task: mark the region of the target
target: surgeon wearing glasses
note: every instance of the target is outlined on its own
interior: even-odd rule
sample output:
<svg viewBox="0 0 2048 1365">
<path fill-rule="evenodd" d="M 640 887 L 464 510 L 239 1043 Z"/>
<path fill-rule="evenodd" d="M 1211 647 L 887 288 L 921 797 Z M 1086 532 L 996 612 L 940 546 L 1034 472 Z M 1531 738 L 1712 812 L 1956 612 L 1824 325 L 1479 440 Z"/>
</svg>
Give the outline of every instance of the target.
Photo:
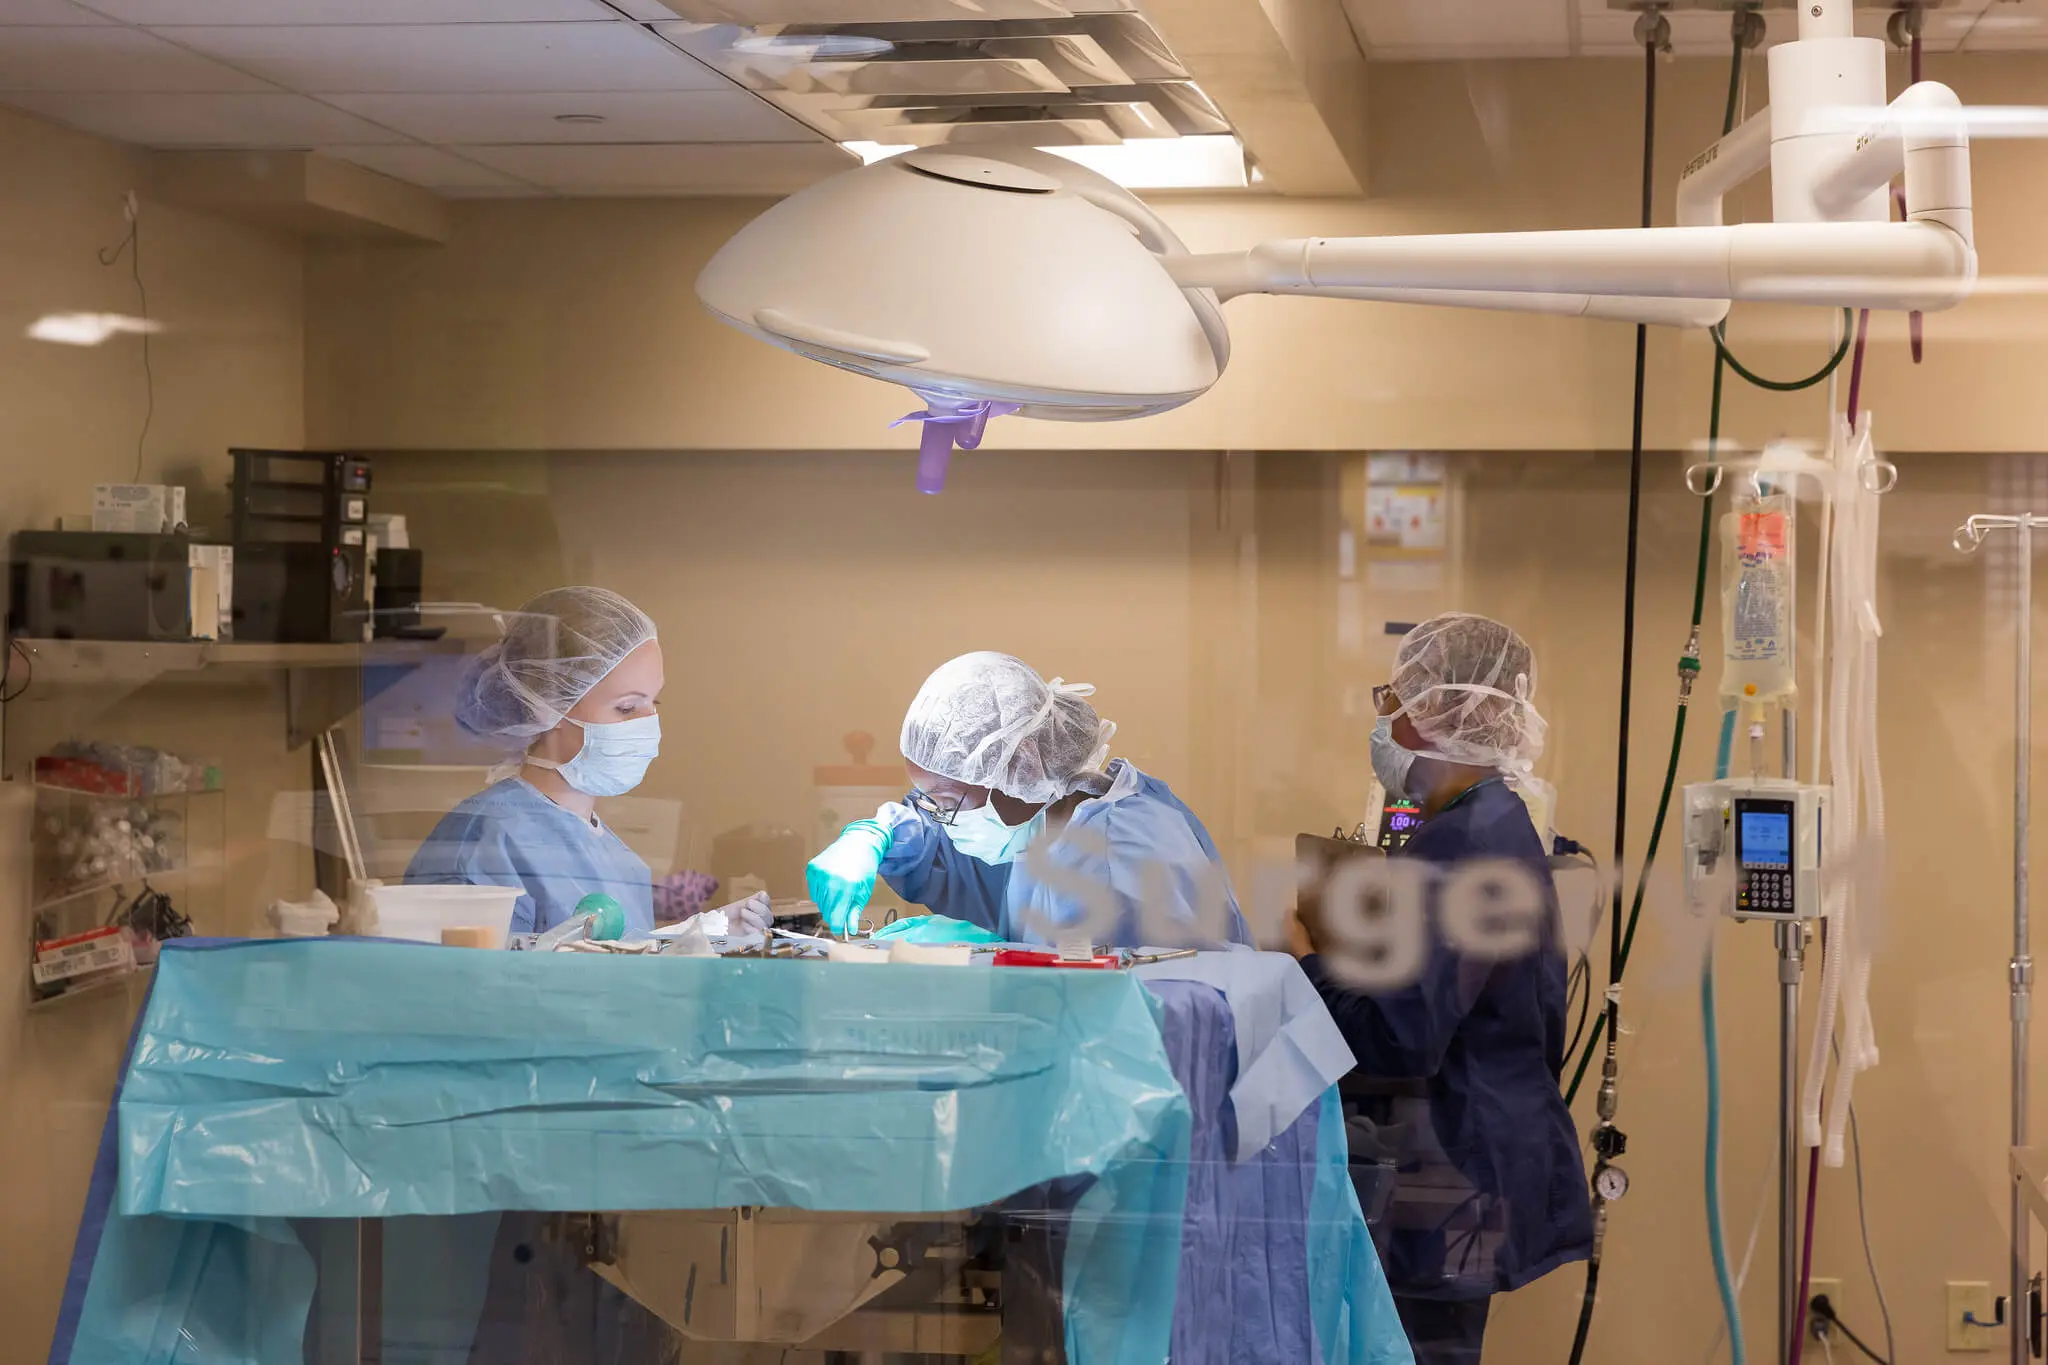
<svg viewBox="0 0 2048 1365">
<path fill-rule="evenodd" d="M 872 819 L 855 821 L 808 865 L 807 883 L 830 931 L 843 935 L 856 931 L 877 877 L 936 917 L 927 924 L 914 919 L 884 930 L 924 938 L 1049 944 L 1080 937 L 1096 947 L 1175 946 L 1251 941 L 1214 842 L 1200 820 L 1163 782 L 1108 752 L 1115 725 L 1102 719 L 1089 701 L 1093 687 L 1043 679 L 1023 661 L 1001 653 L 975 652 L 950 660 L 928 677 L 908 709 L 899 742 L 914 787 L 904 803 L 885 803 Z"/>
<path fill-rule="evenodd" d="M 1382 1233 L 1384 1268 L 1419 1365 L 1478 1365 L 1491 1299 L 1590 1254 L 1591 1213 L 1576 1129 L 1558 1088 L 1566 1039 L 1566 971 L 1557 943 L 1556 895 L 1543 844 L 1523 796 L 1546 726 L 1534 703 L 1536 671 L 1531 647 L 1512 628 L 1482 616 L 1455 612 L 1423 622 L 1402 639 L 1390 684 L 1376 690 L 1378 717 L 1371 743 L 1373 767 L 1391 797 L 1417 801 L 1423 820 L 1396 857 L 1434 865 L 1432 949 L 1416 980 L 1397 989 L 1360 990 L 1325 955 L 1303 921 L 1293 922 L 1295 950 L 1359 1063 L 1340 1085 L 1354 1169 L 1394 1172 Z M 1503 959 L 1475 956 L 1452 946 L 1441 930 L 1443 894 L 1454 871 L 1490 868 L 1522 878 L 1540 902 L 1542 927 L 1535 950 Z"/>
</svg>

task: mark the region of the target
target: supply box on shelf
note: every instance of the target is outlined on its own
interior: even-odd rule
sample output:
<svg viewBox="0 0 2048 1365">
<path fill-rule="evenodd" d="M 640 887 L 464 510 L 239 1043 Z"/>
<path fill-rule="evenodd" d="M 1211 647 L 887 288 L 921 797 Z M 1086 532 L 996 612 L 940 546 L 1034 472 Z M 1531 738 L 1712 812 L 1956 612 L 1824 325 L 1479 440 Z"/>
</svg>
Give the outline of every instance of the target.
<svg viewBox="0 0 2048 1365">
<path fill-rule="evenodd" d="M 154 484 L 100 484 L 95 486 L 92 527 L 97 532 L 159 534 L 181 531 L 187 526 L 186 491 L 183 486 Z"/>
<path fill-rule="evenodd" d="M 39 1002 L 119 979 L 153 963 L 161 941 L 191 933 L 191 912 L 217 910 L 225 875 L 225 805 L 219 769 L 142 746 L 72 741 L 36 760 L 31 846 L 30 976 L 32 1000 Z"/>
</svg>

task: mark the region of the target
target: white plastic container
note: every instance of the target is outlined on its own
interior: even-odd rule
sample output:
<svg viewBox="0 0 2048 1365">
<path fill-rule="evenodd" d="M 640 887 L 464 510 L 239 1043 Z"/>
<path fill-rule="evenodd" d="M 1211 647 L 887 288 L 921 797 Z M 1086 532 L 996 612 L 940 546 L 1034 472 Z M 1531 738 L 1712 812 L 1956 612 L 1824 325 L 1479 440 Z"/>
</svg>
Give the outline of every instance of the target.
<svg viewBox="0 0 2048 1365">
<path fill-rule="evenodd" d="M 972 948 L 965 944 L 922 944 L 906 942 L 891 942 L 888 947 L 889 960 L 893 963 L 904 963 L 920 965 L 966 966 L 972 961 Z"/>
<path fill-rule="evenodd" d="M 443 928 L 476 927 L 490 929 L 495 937 L 491 947 L 504 948 L 515 908 L 522 891 L 515 887 L 433 884 L 383 884 L 370 888 L 370 897 L 376 911 L 377 925 L 367 931 L 381 937 L 440 944 Z"/>
<path fill-rule="evenodd" d="M 268 914 L 279 938 L 292 938 L 327 936 L 339 917 L 338 907 L 323 893 L 316 889 L 311 900 L 304 902 L 277 901 L 270 904 Z"/>
</svg>

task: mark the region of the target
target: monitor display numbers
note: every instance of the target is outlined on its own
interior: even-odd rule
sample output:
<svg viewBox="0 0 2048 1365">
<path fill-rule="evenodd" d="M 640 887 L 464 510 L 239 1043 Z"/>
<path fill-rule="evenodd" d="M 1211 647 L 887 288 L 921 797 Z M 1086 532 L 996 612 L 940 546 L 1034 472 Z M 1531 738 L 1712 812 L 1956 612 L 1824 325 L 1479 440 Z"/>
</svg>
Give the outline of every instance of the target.
<svg viewBox="0 0 2048 1365">
<path fill-rule="evenodd" d="M 1418 802 L 1407 800 L 1389 800 L 1384 804 L 1378 842 L 1378 847 L 1390 852 L 1403 847 L 1422 822 L 1421 806 Z"/>
<path fill-rule="evenodd" d="M 1746 868 L 1781 870 L 1791 867 L 1792 816 L 1789 811 L 1744 809 L 1739 811 L 1738 839 L 1741 865 Z"/>
</svg>

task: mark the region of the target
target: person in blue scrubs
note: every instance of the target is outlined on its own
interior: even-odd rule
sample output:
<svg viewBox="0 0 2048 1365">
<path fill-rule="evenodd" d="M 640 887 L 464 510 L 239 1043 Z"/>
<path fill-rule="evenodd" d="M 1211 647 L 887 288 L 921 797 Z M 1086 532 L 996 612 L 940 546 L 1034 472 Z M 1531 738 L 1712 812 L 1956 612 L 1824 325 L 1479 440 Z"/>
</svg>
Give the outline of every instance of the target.
<svg viewBox="0 0 2048 1365">
<path fill-rule="evenodd" d="M 1504 960 L 1480 960 L 1451 943 L 1443 933 L 1436 877 L 1429 898 L 1431 950 L 1418 979 L 1400 989 L 1365 991 L 1346 981 L 1340 965 L 1317 951 L 1316 931 L 1294 920 L 1294 948 L 1359 1062 L 1342 1086 L 1354 1170 L 1392 1169 L 1394 1184 L 1383 1225 L 1383 1262 L 1419 1365 L 1478 1365 L 1491 1295 L 1513 1290 L 1591 1252 L 1592 1219 L 1577 1131 L 1558 1088 L 1566 1043 L 1566 969 L 1557 945 L 1557 900 L 1545 849 L 1521 792 L 1543 743 L 1544 721 L 1533 705 L 1536 670 L 1531 649 L 1513 629 L 1484 617 L 1453 613 L 1424 622 L 1403 638 L 1390 684 L 1379 689 L 1372 764 L 1390 797 L 1418 800 L 1423 820 L 1397 856 L 1431 863 L 1441 873 L 1482 860 L 1517 865 L 1543 897 L 1537 950 Z"/>
<path fill-rule="evenodd" d="M 464 729 L 523 751 L 517 771 L 457 804 L 432 831 L 407 868 L 405 881 L 510 886 L 522 890 L 512 921 L 513 933 L 543 932 L 567 919 L 585 896 L 599 892 L 616 899 L 625 911 L 627 937 L 643 936 L 654 928 L 651 869 L 595 813 L 598 798 L 626 794 L 639 784 L 660 747 L 658 700 L 664 684 L 663 657 L 652 620 L 621 595 L 596 587 L 565 587 L 540 594 L 507 620 L 503 637 L 472 660 L 463 677 L 455 710 Z"/>
<path fill-rule="evenodd" d="M 543 932 L 570 917 L 584 896 L 602 892 L 624 908 L 627 937 L 643 936 L 653 928 L 651 869 L 596 814 L 597 800 L 633 791 L 659 752 L 663 656 L 652 619 L 626 599 L 605 589 L 578 586 L 543 593 L 506 618 L 503 637 L 468 664 L 456 699 L 457 720 L 470 732 L 519 751 L 517 771 L 458 804 L 439 822 L 408 866 L 406 881 L 511 886 L 520 888 L 512 932 Z M 586 1269 L 574 1247 L 548 1236 L 542 1213 L 518 1210 L 470 1219 L 440 1220 L 429 1230 L 410 1229 L 402 1219 L 388 1237 L 432 1238 L 411 1259 L 438 1258 L 448 1282 L 466 1285 L 479 1297 L 464 1309 L 441 1301 L 436 1311 L 454 1321 L 473 1321 L 469 1365 L 653 1365 L 674 1357 L 674 1334 L 659 1320 Z M 408 1313 L 387 1306 L 387 1334 L 417 1330 Z"/>
<path fill-rule="evenodd" d="M 977 651 L 946 662 L 924 682 L 905 716 L 900 743 L 913 788 L 903 803 L 885 803 L 872 819 L 855 821 L 807 867 L 808 888 L 831 932 L 855 933 L 878 875 L 905 899 L 965 925 L 960 935 L 1036 945 L 1081 939 L 1096 947 L 1193 946 L 1251 942 L 1215 843 L 1194 813 L 1159 779 L 1107 754 L 1115 728 L 1089 702 L 1093 687 L 1043 679 L 1023 661 L 1005 654 Z"/>
</svg>

